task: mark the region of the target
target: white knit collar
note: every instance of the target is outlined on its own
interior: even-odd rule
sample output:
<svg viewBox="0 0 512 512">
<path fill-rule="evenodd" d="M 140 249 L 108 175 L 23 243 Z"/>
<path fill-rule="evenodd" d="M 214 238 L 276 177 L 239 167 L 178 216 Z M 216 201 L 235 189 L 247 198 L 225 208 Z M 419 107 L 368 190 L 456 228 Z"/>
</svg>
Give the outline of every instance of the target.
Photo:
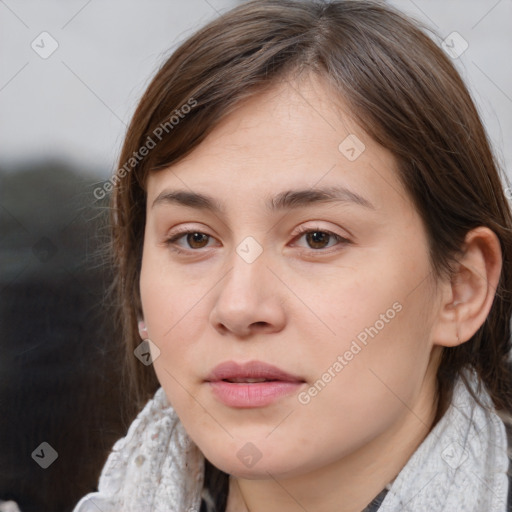
<svg viewBox="0 0 512 512">
<path fill-rule="evenodd" d="M 507 437 L 504 424 L 495 412 L 484 410 L 477 405 L 460 378 L 456 383 L 452 403 L 444 415 L 416 450 L 393 482 L 378 512 L 506 512 L 508 481 Z M 159 512 L 199 512 L 204 474 L 204 456 L 189 437 L 168 401 L 163 389 L 159 389 L 130 426 L 127 435 L 115 443 L 100 476 L 98 492 L 89 494 L 80 500 L 73 512 L 139 512 L 144 509 Z M 485 391 L 481 390 L 482 401 L 492 407 L 490 399 Z M 468 374 L 472 387 L 476 390 L 476 380 Z"/>
<path fill-rule="evenodd" d="M 507 451 L 507 437 L 504 423 L 494 411 L 490 397 L 483 388 L 478 393 L 476 375 L 472 372 L 466 372 L 469 384 L 486 407 L 486 410 L 478 406 L 461 379 L 456 382 L 452 401 L 447 411 L 413 454 L 394 481 L 378 512 L 452 512 L 506 512 L 507 504 L 508 478 L 507 473 L 509 462 Z"/>
</svg>

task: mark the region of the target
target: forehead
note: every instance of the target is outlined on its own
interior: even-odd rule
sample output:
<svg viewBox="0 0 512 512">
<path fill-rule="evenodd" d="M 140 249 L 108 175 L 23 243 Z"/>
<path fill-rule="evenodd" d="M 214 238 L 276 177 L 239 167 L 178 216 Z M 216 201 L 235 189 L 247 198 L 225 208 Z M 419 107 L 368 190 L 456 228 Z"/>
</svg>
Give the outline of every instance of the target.
<svg viewBox="0 0 512 512">
<path fill-rule="evenodd" d="M 370 138 L 349 114 L 341 99 L 335 96 L 325 83 L 312 77 L 300 82 L 282 82 L 270 89 L 245 100 L 216 126 L 206 139 L 181 161 L 161 171 L 149 173 L 147 185 L 149 206 L 169 189 L 189 194 L 188 200 L 204 204 L 207 196 L 211 199 L 210 205 L 222 210 L 223 204 L 237 198 L 249 203 L 257 199 L 266 210 L 282 203 L 284 192 L 318 189 L 345 189 L 341 194 L 361 203 L 367 202 L 377 207 L 382 203 L 382 195 L 407 197 L 396 174 L 396 163 L 393 155 Z"/>
</svg>

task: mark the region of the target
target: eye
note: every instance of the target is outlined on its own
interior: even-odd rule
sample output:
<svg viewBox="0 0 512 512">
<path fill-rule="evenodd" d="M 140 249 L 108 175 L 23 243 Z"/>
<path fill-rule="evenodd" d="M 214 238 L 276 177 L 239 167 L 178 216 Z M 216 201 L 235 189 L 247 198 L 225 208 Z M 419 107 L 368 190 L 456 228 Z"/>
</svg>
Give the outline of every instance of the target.
<svg viewBox="0 0 512 512">
<path fill-rule="evenodd" d="M 308 246 L 316 251 L 328 248 L 329 241 L 333 239 L 339 244 L 343 245 L 350 244 L 349 240 L 337 234 L 327 230 L 316 227 L 314 228 L 301 227 L 299 230 L 299 234 L 298 239 L 305 237 Z"/>
<path fill-rule="evenodd" d="M 169 246 L 173 250 L 179 253 L 184 252 L 178 248 L 177 241 L 185 237 L 186 242 L 189 246 L 184 249 L 201 249 L 207 246 L 208 241 L 211 237 L 203 232 L 192 230 L 184 230 L 176 233 L 171 237 L 165 241 L 165 244 Z"/>
</svg>

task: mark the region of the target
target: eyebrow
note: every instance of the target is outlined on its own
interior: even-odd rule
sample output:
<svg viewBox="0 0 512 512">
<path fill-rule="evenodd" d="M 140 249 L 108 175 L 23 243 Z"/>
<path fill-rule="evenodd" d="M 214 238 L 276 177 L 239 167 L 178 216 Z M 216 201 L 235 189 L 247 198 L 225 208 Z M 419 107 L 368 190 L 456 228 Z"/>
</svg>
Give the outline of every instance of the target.
<svg viewBox="0 0 512 512">
<path fill-rule="evenodd" d="M 310 206 L 319 203 L 352 203 L 367 208 L 375 210 L 374 205 L 367 199 L 343 186 L 332 186 L 330 187 L 305 189 L 301 190 L 290 190 L 281 192 L 267 200 L 266 207 L 270 212 L 274 212 Z M 157 197 L 152 204 L 152 208 L 160 204 L 178 204 L 187 207 L 210 211 L 221 214 L 224 213 L 224 208 L 221 202 L 208 195 L 182 190 L 164 190 Z"/>
</svg>

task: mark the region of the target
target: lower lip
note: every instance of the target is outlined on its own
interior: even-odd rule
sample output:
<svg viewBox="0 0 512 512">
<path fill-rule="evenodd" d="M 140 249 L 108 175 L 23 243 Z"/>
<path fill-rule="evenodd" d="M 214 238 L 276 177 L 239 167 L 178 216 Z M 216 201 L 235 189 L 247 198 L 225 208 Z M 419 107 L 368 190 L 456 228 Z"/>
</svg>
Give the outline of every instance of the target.
<svg viewBox="0 0 512 512">
<path fill-rule="evenodd" d="M 256 383 L 233 383 L 225 381 L 217 381 L 213 382 L 208 382 L 215 396 L 223 403 L 228 406 L 243 408 L 260 407 L 268 405 L 280 398 L 297 392 L 304 382 L 271 381 Z"/>
</svg>

